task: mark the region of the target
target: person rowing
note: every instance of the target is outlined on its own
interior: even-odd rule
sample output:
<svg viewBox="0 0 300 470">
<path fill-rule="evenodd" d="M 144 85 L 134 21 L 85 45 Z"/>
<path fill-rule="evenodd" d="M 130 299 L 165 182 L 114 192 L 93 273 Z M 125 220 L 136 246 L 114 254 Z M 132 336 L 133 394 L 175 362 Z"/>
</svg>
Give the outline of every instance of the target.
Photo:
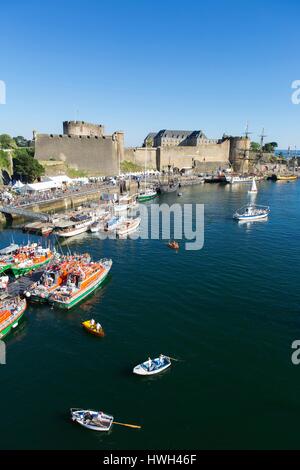
<svg viewBox="0 0 300 470">
<path fill-rule="evenodd" d="M 100 331 L 102 327 L 100 323 L 98 322 L 96 325 L 96 331 L 99 332 L 100 332 Z"/>
<path fill-rule="evenodd" d="M 91 319 L 90 324 L 93 329 L 95 326 L 95 320 L 93 319 Z"/>
<path fill-rule="evenodd" d="M 147 363 L 148 370 L 151 370 L 152 366 L 152 361 L 150 357 L 149 356 Z"/>
</svg>

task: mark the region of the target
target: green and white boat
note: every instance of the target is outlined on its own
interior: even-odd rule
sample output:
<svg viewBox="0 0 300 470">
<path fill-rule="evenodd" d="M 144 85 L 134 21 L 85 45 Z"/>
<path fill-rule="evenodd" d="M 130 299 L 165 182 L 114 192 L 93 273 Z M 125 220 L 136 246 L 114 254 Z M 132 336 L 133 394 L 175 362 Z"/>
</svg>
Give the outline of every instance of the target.
<svg viewBox="0 0 300 470">
<path fill-rule="evenodd" d="M 26 310 L 27 304 L 25 299 L 20 300 L 19 298 L 7 298 L 2 304 L 0 308 L 0 338 L 1 340 L 8 335 L 11 331 L 17 327 Z"/>
<path fill-rule="evenodd" d="M 19 277 L 26 274 L 31 271 L 35 270 L 47 265 L 51 261 L 54 259 L 54 253 L 48 248 L 39 247 L 32 253 L 26 253 L 24 258 L 24 254 L 19 255 L 22 257 L 15 256 L 11 265 L 10 268 L 15 277 Z"/>
<path fill-rule="evenodd" d="M 76 271 L 70 272 L 66 283 L 54 291 L 49 297 L 50 304 L 63 309 L 71 309 L 90 295 L 99 287 L 103 284 L 112 266 L 112 259 L 102 259 L 98 262 L 92 262 L 85 265 L 83 263 Z"/>
<path fill-rule="evenodd" d="M 138 201 L 141 202 L 145 202 L 156 198 L 158 195 L 156 191 L 151 189 L 147 189 L 145 190 L 140 192 L 137 198 Z"/>
</svg>

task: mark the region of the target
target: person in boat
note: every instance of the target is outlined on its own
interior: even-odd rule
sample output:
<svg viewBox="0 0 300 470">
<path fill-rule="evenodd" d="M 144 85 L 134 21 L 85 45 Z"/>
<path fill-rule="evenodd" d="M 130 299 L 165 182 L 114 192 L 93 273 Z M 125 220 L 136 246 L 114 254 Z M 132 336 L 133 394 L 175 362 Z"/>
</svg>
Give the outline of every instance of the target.
<svg viewBox="0 0 300 470">
<path fill-rule="evenodd" d="M 159 359 L 161 364 L 165 364 L 164 363 L 165 356 L 162 354 L 160 354 Z"/>
<path fill-rule="evenodd" d="M 152 366 L 152 361 L 150 357 L 149 356 L 147 363 L 148 370 L 150 371 Z"/>
<path fill-rule="evenodd" d="M 90 324 L 93 329 L 95 327 L 95 323 L 96 323 L 94 319 L 91 319 Z"/>
<path fill-rule="evenodd" d="M 100 332 L 100 331 L 102 327 L 100 323 L 98 322 L 96 325 L 96 331 L 99 332 Z"/>
</svg>

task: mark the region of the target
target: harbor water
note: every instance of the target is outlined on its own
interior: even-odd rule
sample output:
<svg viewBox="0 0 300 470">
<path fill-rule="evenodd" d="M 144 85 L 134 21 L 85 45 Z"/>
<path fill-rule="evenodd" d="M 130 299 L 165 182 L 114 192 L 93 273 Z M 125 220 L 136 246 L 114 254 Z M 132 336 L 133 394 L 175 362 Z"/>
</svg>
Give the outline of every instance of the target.
<svg viewBox="0 0 300 470">
<path fill-rule="evenodd" d="M 0 433 L 0 449 L 251 449 L 300 448 L 298 428 L 298 413 L 300 409 L 300 367 L 291 363 L 291 343 L 300 337 L 300 234 L 300 182 L 259 182 L 256 203 L 270 205 L 271 213 L 267 221 L 240 225 L 232 219 L 233 212 L 249 201 L 248 185 L 202 185 L 182 188 L 183 197 L 179 198 L 175 194 L 160 197 L 160 202 L 179 203 L 200 203 L 205 205 L 205 242 L 202 250 L 186 251 L 183 243 L 178 253 L 167 248 L 165 240 L 100 240 L 97 234 L 85 234 L 68 242 L 71 251 L 90 252 L 94 259 L 109 257 L 114 260 L 111 275 L 105 286 L 86 301 L 69 312 L 53 309 L 46 305 L 30 305 L 19 328 L 5 339 L 7 346 L 7 365 L 0 365 L 1 422 Z M 141 425 L 141 431 L 115 425 L 108 434 L 89 431 L 70 422 L 69 407 L 88 407 L 102 410 L 113 415 L 116 421 Z M 181 360 L 173 363 L 171 369 L 150 379 L 132 375 L 132 368 L 140 362 L 161 352 Z M 107 335 L 101 340 L 82 330 L 81 321 L 92 318 L 99 320 Z M 12 228 L 0 231 L 0 248 L 10 243 L 12 236 L 16 242 L 27 241 L 27 236 Z"/>
</svg>

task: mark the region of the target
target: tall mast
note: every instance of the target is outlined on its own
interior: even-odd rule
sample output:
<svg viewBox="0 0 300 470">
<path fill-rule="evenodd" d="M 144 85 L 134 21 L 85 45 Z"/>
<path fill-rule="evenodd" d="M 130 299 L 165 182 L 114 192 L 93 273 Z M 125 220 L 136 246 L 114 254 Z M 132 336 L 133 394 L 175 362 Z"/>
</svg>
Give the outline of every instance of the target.
<svg viewBox="0 0 300 470">
<path fill-rule="evenodd" d="M 244 156 L 242 166 L 242 173 L 244 173 L 244 163 L 247 158 L 247 141 L 249 137 L 250 133 L 251 134 L 253 133 L 249 131 L 249 123 L 247 120 L 245 131 L 244 133 L 245 137 L 245 143 Z"/>
<path fill-rule="evenodd" d="M 261 135 L 259 136 L 260 138 L 260 144 L 261 150 L 262 150 L 264 142 L 264 137 L 268 137 L 266 136 L 268 135 L 264 134 L 265 130 L 263 127 Z"/>
</svg>

